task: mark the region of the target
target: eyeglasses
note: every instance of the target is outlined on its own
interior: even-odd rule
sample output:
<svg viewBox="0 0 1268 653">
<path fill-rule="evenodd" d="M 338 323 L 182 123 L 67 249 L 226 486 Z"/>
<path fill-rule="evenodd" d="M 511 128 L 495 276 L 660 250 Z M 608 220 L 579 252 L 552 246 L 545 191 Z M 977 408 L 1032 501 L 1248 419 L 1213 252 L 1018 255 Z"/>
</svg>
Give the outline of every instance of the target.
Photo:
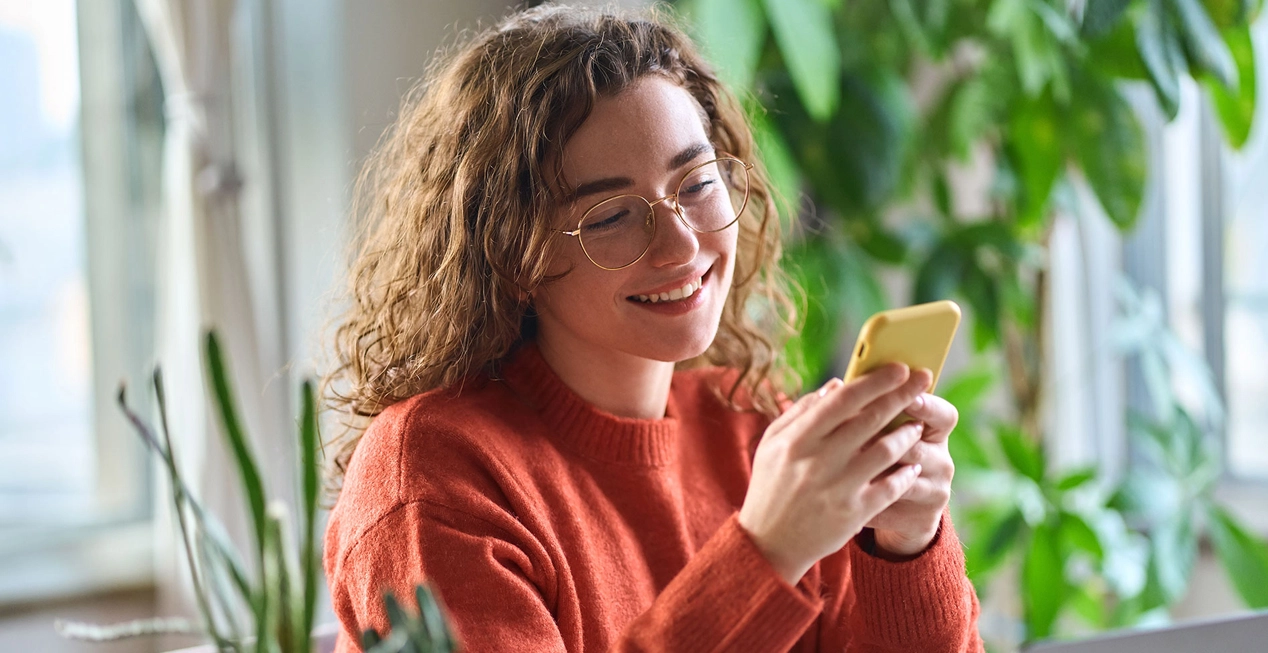
<svg viewBox="0 0 1268 653">
<path fill-rule="evenodd" d="M 586 256 L 597 266 L 606 270 L 619 270 L 638 262 L 649 249 L 656 231 L 655 205 L 672 200 L 673 211 L 685 225 L 698 233 L 710 233 L 724 230 L 736 222 L 746 207 L 749 188 L 748 174 L 753 165 L 732 157 L 721 157 L 693 167 L 684 176 L 673 194 L 651 201 L 634 194 L 619 195 L 600 202 L 585 211 L 574 231 L 554 230 L 559 233 L 577 237 Z"/>
</svg>

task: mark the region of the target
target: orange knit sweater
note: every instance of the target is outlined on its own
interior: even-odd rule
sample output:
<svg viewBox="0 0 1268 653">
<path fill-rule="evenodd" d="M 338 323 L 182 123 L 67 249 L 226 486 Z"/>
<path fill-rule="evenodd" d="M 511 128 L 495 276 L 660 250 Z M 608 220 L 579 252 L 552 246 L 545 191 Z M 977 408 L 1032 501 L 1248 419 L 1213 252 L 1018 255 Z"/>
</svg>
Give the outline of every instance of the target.
<svg viewBox="0 0 1268 653">
<path fill-rule="evenodd" d="M 676 373 L 664 420 L 636 420 L 606 414 L 579 398 L 553 372 L 532 345 L 518 351 L 499 378 L 467 385 L 462 391 L 431 391 L 390 407 L 372 422 L 354 453 L 326 535 L 325 564 L 335 610 L 341 622 L 338 652 L 357 650 L 358 633 L 369 627 L 388 631 L 382 591 L 411 598 L 413 585 L 427 578 L 443 601 L 464 651 L 974 651 L 983 648 L 975 630 L 979 603 L 965 574 L 961 548 L 947 516 L 931 548 L 913 560 L 897 563 L 870 556 L 856 541 L 816 565 L 795 587 L 784 582 L 736 521 L 750 475 L 752 451 L 767 422 L 760 414 L 733 412 L 712 391 L 727 373 L 716 368 Z"/>
</svg>

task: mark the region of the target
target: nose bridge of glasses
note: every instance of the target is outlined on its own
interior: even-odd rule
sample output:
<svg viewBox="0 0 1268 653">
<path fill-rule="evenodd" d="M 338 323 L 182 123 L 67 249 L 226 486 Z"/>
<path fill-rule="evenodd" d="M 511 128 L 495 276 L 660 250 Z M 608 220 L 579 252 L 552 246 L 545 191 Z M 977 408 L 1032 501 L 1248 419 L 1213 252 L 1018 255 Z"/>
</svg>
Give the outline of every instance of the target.
<svg viewBox="0 0 1268 653">
<path fill-rule="evenodd" d="M 671 209 L 680 222 L 691 231 L 701 231 L 696 225 L 691 224 L 691 220 L 687 216 L 684 208 L 679 201 L 679 193 L 674 193 L 657 199 L 648 203 L 652 208 L 654 213 L 655 206 L 662 203 L 668 203 Z"/>
</svg>

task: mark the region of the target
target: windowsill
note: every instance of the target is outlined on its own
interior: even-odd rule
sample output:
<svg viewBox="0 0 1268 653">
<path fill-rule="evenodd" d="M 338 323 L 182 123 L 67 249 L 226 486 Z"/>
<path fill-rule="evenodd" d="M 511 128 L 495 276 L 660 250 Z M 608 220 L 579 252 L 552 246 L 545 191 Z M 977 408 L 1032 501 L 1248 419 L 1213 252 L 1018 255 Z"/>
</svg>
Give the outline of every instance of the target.
<svg viewBox="0 0 1268 653">
<path fill-rule="evenodd" d="M 3 537 L 9 542 L 0 553 L 0 610 L 28 604 L 46 602 L 99 593 L 152 586 L 154 582 L 154 535 L 152 521 L 135 521 L 110 526 L 73 528 L 49 532 L 24 534 L 15 540 L 6 532 Z"/>
</svg>

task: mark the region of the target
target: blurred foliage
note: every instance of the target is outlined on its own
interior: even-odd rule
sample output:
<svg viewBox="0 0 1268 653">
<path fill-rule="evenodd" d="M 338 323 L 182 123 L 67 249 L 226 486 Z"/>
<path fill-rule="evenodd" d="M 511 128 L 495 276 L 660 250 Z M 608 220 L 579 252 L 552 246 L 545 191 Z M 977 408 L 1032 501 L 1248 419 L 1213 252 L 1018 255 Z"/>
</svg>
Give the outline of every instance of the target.
<svg viewBox="0 0 1268 653">
<path fill-rule="evenodd" d="M 130 423 L 163 467 L 200 618 L 197 626 L 182 619 L 148 619 L 107 626 L 59 622 L 58 629 L 66 637 L 100 642 L 166 633 L 205 635 L 217 650 L 238 653 L 308 653 L 314 649 L 312 639 L 317 594 L 325 581 L 319 570 L 320 555 L 317 519 L 321 467 L 317 412 L 313 383 L 303 383 L 299 434 L 302 528 L 298 536 L 291 532 L 290 508 L 283 503 L 268 500 L 263 479 L 238 413 L 228 371 L 216 334 L 208 333 L 205 340 L 206 367 L 226 442 L 234 458 L 253 533 L 253 545 L 250 552 L 254 575 L 218 520 L 196 498 L 177 463 L 170 434 L 161 371 L 156 370 L 153 379 L 159 410 L 159 431 L 128 407 L 122 387 L 117 400 Z M 371 653 L 446 653 L 455 649 L 454 639 L 429 588 L 416 587 L 419 615 L 409 614 L 390 593 L 383 597 L 393 630 L 386 639 L 371 629 L 362 635 L 363 647 Z"/>
<path fill-rule="evenodd" d="M 1140 115 L 1152 103 L 1167 120 L 1179 110 L 1181 78 L 1192 76 L 1209 99 L 1231 147 L 1242 147 L 1250 133 L 1257 89 L 1250 25 L 1262 10 L 1262 0 L 681 0 L 676 5 L 722 77 L 745 101 L 764 164 L 783 199 L 788 222 L 787 263 L 808 296 L 803 329 L 786 352 L 810 385 L 840 371 L 854 329 L 890 301 L 879 280 L 891 274 L 912 280 L 906 304 L 953 297 L 965 305 L 977 367 L 940 390 L 961 409 L 961 425 L 952 441 L 960 471 L 956 486 L 994 488 L 967 505 L 963 526 L 971 576 L 980 587 L 1007 559 L 1019 564 L 1018 587 L 1024 608 L 1024 640 L 1053 636 L 1063 614 L 1072 613 L 1097 629 L 1157 621 L 1188 585 L 1199 537 L 1206 533 L 1248 605 L 1265 606 L 1268 549 L 1210 499 L 1220 460 L 1208 436 L 1220 402 L 1213 389 L 1204 403 L 1202 427 L 1169 390 L 1173 374 L 1208 375 L 1168 334 L 1160 314 L 1150 317 L 1150 300 L 1123 293 L 1124 354 L 1136 358 L 1144 371 L 1155 410 L 1129 419 L 1132 447 L 1149 453 L 1118 485 L 1091 468 L 1058 474 L 1047 461 L 1041 423 L 1047 249 L 1054 216 L 1086 214 L 1081 195 L 1091 196 L 1118 229 L 1130 232 L 1138 219 L 1150 166 Z M 996 385 L 1009 400 L 1003 411 L 979 408 L 983 394 Z"/>
</svg>

